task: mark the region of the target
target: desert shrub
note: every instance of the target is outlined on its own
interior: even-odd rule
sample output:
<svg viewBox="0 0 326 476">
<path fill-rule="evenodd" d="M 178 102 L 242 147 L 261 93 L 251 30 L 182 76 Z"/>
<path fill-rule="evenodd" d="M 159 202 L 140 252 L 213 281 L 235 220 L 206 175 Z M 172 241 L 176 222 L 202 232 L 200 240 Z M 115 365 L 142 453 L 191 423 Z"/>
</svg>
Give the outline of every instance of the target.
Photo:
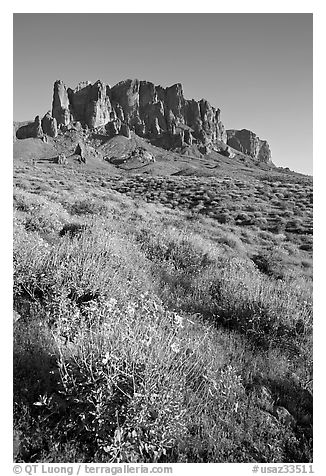
<svg viewBox="0 0 326 476">
<path fill-rule="evenodd" d="M 242 212 L 240 213 L 238 213 L 235 218 L 236 222 L 236 224 L 245 225 L 254 224 L 253 219 L 249 214 Z"/>
<path fill-rule="evenodd" d="M 70 209 L 70 213 L 74 215 L 104 215 L 108 212 L 108 208 L 105 203 L 98 200 L 80 199 L 71 205 Z"/>
<path fill-rule="evenodd" d="M 309 252 L 313 251 L 313 247 L 312 243 L 304 243 L 300 245 L 299 248 L 304 251 L 311 251 Z"/>
<path fill-rule="evenodd" d="M 286 273 L 286 269 L 284 263 L 282 250 L 274 250 L 270 250 L 262 251 L 261 253 L 253 255 L 251 258 L 252 260 L 260 271 L 268 276 L 274 277 L 276 279 L 282 279 Z"/>
<path fill-rule="evenodd" d="M 256 344 L 264 346 L 283 345 L 296 336 L 295 326 L 298 321 L 305 322 L 305 332 L 310 335 L 312 322 L 310 292 L 310 288 L 304 280 L 297 289 L 295 283 L 284 281 L 277 281 L 261 274 L 249 260 L 236 258 L 221 258 L 219 262 L 215 263 L 203 270 L 200 275 L 195 276 L 189 281 L 184 282 L 180 276 L 174 280 L 167 270 L 161 276 L 166 285 L 165 299 L 180 309 L 199 313 L 214 321 L 218 324 L 237 331 L 245 335 Z M 293 340 L 293 349 L 295 344 Z"/>
<path fill-rule="evenodd" d="M 87 228 L 88 227 L 84 224 L 80 223 L 66 223 L 60 231 L 60 236 L 63 236 L 68 235 L 72 237 L 77 236 L 83 233 Z"/>
<path fill-rule="evenodd" d="M 146 260 L 133 245 L 118 235 L 109 233 L 97 223 L 90 226 L 82 235 L 71 238 L 68 234 L 54 246 L 50 246 L 38 236 L 20 229 L 15 241 L 14 258 L 14 264 L 15 292 L 19 294 L 27 291 L 32 296 L 36 294 L 42 298 L 42 303 L 47 303 L 51 307 L 53 300 L 63 302 L 68 299 L 75 301 L 86 296 L 98 297 L 110 295 L 120 299 L 125 299 L 127 295 L 146 291 L 152 286 L 148 276 L 148 264 Z"/>
<path fill-rule="evenodd" d="M 232 217 L 229 214 L 225 213 L 218 213 L 214 215 L 216 216 L 215 217 L 218 221 L 218 222 L 222 224 L 229 223 L 232 221 Z"/>
<path fill-rule="evenodd" d="M 187 235 L 172 228 L 166 230 L 164 235 L 159 233 L 155 234 L 143 229 L 135 236 L 140 243 L 141 248 L 149 259 L 153 261 L 168 261 L 177 269 L 195 273 L 209 264 L 212 259 L 210 255 L 212 248 L 200 238 L 195 236 Z"/>
<path fill-rule="evenodd" d="M 240 341 L 224 333 L 215 334 L 209 326 L 180 315 L 166 311 L 160 302 L 143 295 L 123 306 L 113 299 L 95 304 L 88 309 L 88 319 L 81 322 L 70 346 L 62 343 L 60 325 L 54 333 L 54 341 L 48 342 L 47 335 L 42 330 L 29 334 L 35 345 L 35 357 L 43 355 L 42 360 L 29 356 L 27 370 L 24 374 L 24 384 L 28 390 L 31 385 L 34 391 L 18 393 L 20 402 L 29 410 L 18 424 L 18 429 L 33 430 L 36 440 L 25 439 L 25 460 L 29 461 L 33 450 L 37 461 L 51 460 L 51 451 L 45 450 L 55 441 L 55 448 L 60 449 L 60 462 L 73 462 L 67 458 L 84 462 L 200 462 L 288 460 L 290 454 L 284 441 L 292 441 L 295 451 L 290 457 L 296 458 L 300 452 L 297 438 L 290 428 L 268 418 L 267 414 L 257 411 L 254 400 L 247 394 L 237 358 L 232 364 L 228 362 L 226 351 L 244 352 Z M 17 342 L 17 365 L 28 355 L 26 338 Z M 51 376 L 36 383 L 32 373 Z M 67 448 L 68 441 L 74 441 L 74 448 Z M 268 451 L 266 455 L 266 446 L 269 441 Z"/>
<path fill-rule="evenodd" d="M 32 298 L 34 298 L 35 293 L 40 292 L 39 284 L 39 276 L 43 274 L 44 264 L 51 252 L 51 247 L 46 241 L 42 239 L 38 233 L 34 232 L 27 232 L 25 228 L 21 225 L 16 225 L 14 232 L 13 263 L 14 267 L 14 296 L 27 295 Z"/>
<path fill-rule="evenodd" d="M 288 339 L 293 338 L 291 353 L 295 347 L 295 340 L 296 334 L 295 327 L 297 322 L 304 322 L 305 330 L 310 336 L 312 327 L 312 312 L 309 286 L 306 288 L 304 280 L 298 289 L 295 284 L 291 286 L 289 282 L 275 281 L 255 273 L 247 263 L 240 263 L 234 260 L 223 271 L 223 280 L 213 284 L 216 288 L 215 294 L 217 319 L 221 318 L 224 324 L 243 332 L 259 344 L 270 346 L 275 345 L 289 345 Z"/>
<path fill-rule="evenodd" d="M 36 231 L 42 233 L 50 233 L 57 230 L 61 226 L 61 222 L 55 220 L 53 216 L 47 214 L 41 213 L 34 213 L 27 217 L 25 221 L 25 226 L 27 230 L 32 231 Z"/>
<path fill-rule="evenodd" d="M 312 268 L 313 264 L 312 260 L 302 260 L 301 262 L 301 266 L 304 268 Z"/>
<path fill-rule="evenodd" d="M 289 244 L 271 233 L 251 230 L 240 237 L 240 229 L 190 214 L 192 222 L 188 223 L 186 214 L 139 200 L 135 202 L 116 192 L 97 191 L 95 187 L 103 182 L 101 175 L 88 177 L 87 194 L 93 199 L 85 201 L 85 172 L 70 175 L 67 168 L 65 179 L 73 194 L 60 189 L 58 180 L 48 181 L 54 187 L 40 196 L 20 190 L 15 194 L 14 307 L 22 316 L 14 326 L 14 428 L 20 442 L 16 460 L 30 462 L 300 462 L 312 459 L 310 416 L 295 415 L 296 425 L 289 426 L 261 406 L 257 382 L 267 387 L 275 400 L 292 412 L 312 374 L 311 327 L 311 280 L 306 278 L 309 260 L 299 247 L 308 243 L 303 236 L 289 237 Z M 232 217 L 244 211 L 244 189 L 230 200 L 229 190 L 216 191 L 215 211 Z M 58 218 L 53 241 L 42 239 L 43 223 L 25 228 L 26 220 L 33 214 L 50 218 L 55 201 L 58 205 Z M 172 192 L 166 198 L 171 204 L 180 191 L 190 198 L 199 187 L 197 178 L 180 188 L 176 179 L 159 182 Z M 118 184 L 125 192 L 132 188 L 143 198 L 145 190 L 138 183 L 149 182 L 151 197 L 156 201 L 158 179 L 137 178 Z M 26 180 L 26 189 L 32 189 L 40 184 L 32 178 Z M 262 217 L 270 210 L 261 194 Z M 259 266 L 248 258 L 254 253 Z M 295 274 L 288 271 L 294 262 L 296 266 Z M 74 217 L 68 215 L 76 204 Z M 87 226 L 79 234 L 79 224 Z M 204 197 L 198 193 L 197 202 Z"/>
<path fill-rule="evenodd" d="M 242 253 L 244 252 L 244 248 L 241 240 L 237 235 L 230 232 L 229 233 L 225 232 L 223 233 L 221 232 L 218 237 L 216 237 L 217 244 L 218 243 L 222 245 L 224 244 L 226 245 L 230 248 L 237 251 L 237 252 Z"/>
<path fill-rule="evenodd" d="M 14 195 L 14 206 L 17 211 L 25 213 L 24 222 L 26 229 L 30 231 L 36 231 L 45 234 L 57 231 L 61 227 L 63 222 L 67 219 L 68 215 L 61 205 L 45 198 L 30 193 L 17 190 Z"/>
</svg>

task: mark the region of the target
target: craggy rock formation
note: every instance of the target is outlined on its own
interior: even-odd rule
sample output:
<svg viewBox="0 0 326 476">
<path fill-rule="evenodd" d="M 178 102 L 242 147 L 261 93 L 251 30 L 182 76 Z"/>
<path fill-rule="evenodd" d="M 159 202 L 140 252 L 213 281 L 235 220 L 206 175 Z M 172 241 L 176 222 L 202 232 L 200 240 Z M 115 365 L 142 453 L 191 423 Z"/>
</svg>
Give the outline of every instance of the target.
<svg viewBox="0 0 326 476">
<path fill-rule="evenodd" d="M 241 130 L 235 130 L 227 130 L 227 144 L 231 147 L 239 151 L 256 159 L 260 162 L 267 163 L 271 161 L 271 153 L 268 142 L 264 140 L 261 140 L 256 134 L 251 131 L 245 129 Z"/>
<path fill-rule="evenodd" d="M 130 139 L 132 132 L 149 140 L 156 145 L 168 149 L 181 149 L 183 153 L 190 150 L 196 150 L 208 155 L 213 149 L 230 158 L 235 156 L 234 149 L 252 157 L 259 162 L 271 163 L 271 153 L 268 143 L 249 130 L 226 130 L 220 119 L 220 109 L 215 109 L 205 98 L 199 101 L 185 99 L 180 82 L 169 87 L 155 86 L 152 82 L 127 79 L 111 87 L 99 80 L 92 84 L 88 81 L 79 83 L 75 89 L 68 88 L 60 79 L 54 82 L 52 110 L 41 119 L 37 116 L 34 122 L 24 123 L 15 126 L 14 138 L 22 139 L 32 137 L 41 138 L 45 135 L 55 137 L 61 132 L 70 130 L 80 131 L 87 130 L 110 137 L 121 134 Z M 82 160 L 86 159 L 86 154 L 81 153 Z"/>
<path fill-rule="evenodd" d="M 56 81 L 54 84 L 53 96 L 52 109 L 52 115 L 56 120 L 58 124 L 68 125 L 71 121 L 70 110 L 70 105 L 69 101 L 68 94 L 66 87 L 62 81 Z"/>
<path fill-rule="evenodd" d="M 43 135 L 43 131 L 41 125 L 40 117 L 36 115 L 34 122 L 30 122 L 23 125 L 16 130 L 16 138 L 20 139 L 33 138 L 41 138 Z"/>
<path fill-rule="evenodd" d="M 217 140 L 226 142 L 227 138 L 225 130 L 220 118 L 220 110 L 213 107 L 204 99 L 198 101 L 185 99 L 181 84 L 176 84 L 167 88 L 156 86 L 151 82 L 127 79 L 111 87 L 98 80 L 93 84 L 87 82 L 81 83 L 73 90 L 66 87 L 62 81 L 56 81 L 54 85 L 52 114 L 61 128 L 68 127 L 78 121 L 85 127 L 98 130 L 111 135 L 122 134 L 130 138 L 130 131 L 134 131 L 138 135 L 152 139 L 165 136 L 165 145 L 172 147 L 180 147 L 194 144 L 207 145 Z"/>
<path fill-rule="evenodd" d="M 14 123 L 14 135 L 16 139 L 37 138 L 43 139 L 45 134 L 51 137 L 57 137 L 58 132 L 57 122 L 55 118 L 51 116 L 50 111 L 40 120 L 40 116 L 36 116 L 34 122 Z"/>
<path fill-rule="evenodd" d="M 41 123 L 44 134 L 45 134 L 51 137 L 56 137 L 58 133 L 57 122 L 57 120 L 53 117 L 52 117 L 50 112 L 48 112 L 42 119 Z"/>
</svg>

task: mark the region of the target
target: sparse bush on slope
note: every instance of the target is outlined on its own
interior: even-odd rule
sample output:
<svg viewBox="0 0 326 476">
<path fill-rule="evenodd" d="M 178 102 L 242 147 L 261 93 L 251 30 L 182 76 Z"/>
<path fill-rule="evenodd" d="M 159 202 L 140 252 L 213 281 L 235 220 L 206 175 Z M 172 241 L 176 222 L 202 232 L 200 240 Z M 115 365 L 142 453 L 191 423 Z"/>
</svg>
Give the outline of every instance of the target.
<svg viewBox="0 0 326 476">
<path fill-rule="evenodd" d="M 259 240 L 254 241 L 254 231 L 243 240 L 226 225 L 217 225 L 212 235 L 204 228 L 207 222 L 189 224 L 184 217 L 151 205 L 144 207 L 117 200 L 114 205 L 104 196 L 87 205 L 83 198 L 68 198 L 61 193 L 41 197 L 18 190 L 15 196 L 14 281 L 14 305 L 21 317 L 15 325 L 14 359 L 15 429 L 19 442 L 16 459 L 20 461 L 69 462 L 301 462 L 311 460 L 311 408 L 300 401 L 311 376 L 311 296 L 310 281 L 285 269 L 285 255 L 279 254 L 280 262 L 268 262 L 268 272 L 252 260 L 253 253 L 264 256 Z M 50 224 L 45 234 L 43 225 L 29 226 L 33 213 L 48 217 Z M 291 424 L 279 417 L 276 410 L 281 404 L 290 410 L 296 420 Z M 268 405 L 262 398 L 264 386 L 271 396 Z M 55 209 L 58 217 L 51 225 L 51 214 Z M 266 242 L 270 245 L 269 234 L 265 233 Z M 190 225 L 196 230 L 189 234 Z"/>
<path fill-rule="evenodd" d="M 22 392 L 20 381 L 17 392 L 21 399 L 31 410 L 29 417 L 39 438 L 24 447 L 26 452 L 34 451 L 42 461 L 55 461 L 59 454 L 62 462 L 71 459 L 70 445 L 73 440 L 75 454 L 79 454 L 80 461 L 123 462 L 164 462 L 285 461 L 293 451 L 292 458 L 304 458 L 300 444 L 300 435 L 273 419 L 269 413 L 257 409 L 250 393 L 248 394 L 242 374 L 250 357 L 250 350 L 245 351 L 243 344 L 236 336 L 215 332 L 206 325 L 167 311 L 160 303 L 141 294 L 137 301 L 121 306 L 113 299 L 89 306 L 84 318 L 70 344 L 64 344 L 61 339 L 61 317 L 58 323 L 51 347 L 41 350 L 46 355 L 51 352 L 57 360 L 58 366 L 43 357 L 43 365 L 32 355 L 41 343 L 47 341 L 40 330 L 33 338 L 34 350 L 31 355 L 21 332 L 16 355 L 16 379 L 24 371 L 23 381 L 27 384 L 35 371 L 44 376 L 42 384 L 34 384 L 35 390 L 27 395 Z M 230 350 L 230 343 L 238 357 L 233 354 L 234 361 L 230 363 L 226 355 Z M 25 362 L 21 370 L 18 365 L 26 358 L 30 367 Z M 267 442 L 271 443 L 266 451 Z"/>
<path fill-rule="evenodd" d="M 283 345 L 296 347 L 296 337 L 311 333 L 312 326 L 311 301 L 311 290 L 304 280 L 278 280 L 265 276 L 266 272 L 261 273 L 251 260 L 237 257 L 225 257 L 217 247 L 213 248 L 197 237 L 183 235 L 172 230 L 166 230 L 165 234 L 158 235 L 145 230 L 138 237 L 141 241 L 141 247 L 149 258 L 155 263 L 153 267 L 154 273 L 161 282 L 161 297 L 176 309 L 187 311 L 196 311 L 230 328 L 239 331 L 263 346 Z M 284 277 L 286 274 L 278 261 L 278 269 Z"/>
<path fill-rule="evenodd" d="M 127 299 L 151 288 L 152 285 L 149 280 L 146 271 L 148 264 L 146 260 L 132 244 L 114 234 L 107 233 L 98 223 L 98 227 L 91 226 L 80 236 L 75 237 L 63 236 L 55 247 L 40 239 L 32 243 L 33 239 L 27 231 L 21 231 L 15 240 L 16 249 L 14 254 L 16 285 L 16 294 L 27 292 L 29 296 L 37 294 L 43 303 L 51 307 L 51 303 L 81 302 L 85 300 L 111 296 L 122 300 Z M 28 244 L 32 245 L 29 249 Z"/>
</svg>

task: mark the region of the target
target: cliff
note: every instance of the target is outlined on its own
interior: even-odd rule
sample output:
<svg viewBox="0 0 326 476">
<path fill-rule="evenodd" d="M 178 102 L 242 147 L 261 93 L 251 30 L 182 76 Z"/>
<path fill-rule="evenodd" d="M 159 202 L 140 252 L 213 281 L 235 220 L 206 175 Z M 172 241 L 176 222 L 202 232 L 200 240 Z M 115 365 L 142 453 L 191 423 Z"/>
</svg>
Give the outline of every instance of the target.
<svg viewBox="0 0 326 476">
<path fill-rule="evenodd" d="M 138 135 L 152 139 L 163 137 L 167 138 L 171 147 L 186 144 L 206 145 L 217 140 L 226 142 L 226 133 L 220 118 L 220 110 L 213 107 L 204 99 L 198 101 L 185 99 L 181 84 L 177 84 L 166 88 L 156 86 L 151 82 L 127 79 L 111 87 L 100 81 L 91 84 L 88 82 L 79 84 L 74 90 L 67 88 L 62 81 L 56 81 L 54 85 L 52 115 L 56 120 L 59 127 L 68 127 L 77 121 L 91 129 L 98 129 L 111 135 L 122 133 L 128 136 L 129 131 L 133 131 Z"/>
<path fill-rule="evenodd" d="M 261 162 L 267 163 L 271 162 L 271 152 L 268 144 L 266 140 L 261 140 L 256 134 L 251 131 L 245 129 L 237 130 L 232 129 L 227 131 L 227 144 L 231 147 Z"/>
<path fill-rule="evenodd" d="M 110 137 L 121 134 L 130 139 L 132 131 L 139 136 L 149 139 L 154 144 L 167 149 L 183 148 L 187 146 L 195 146 L 205 154 L 214 149 L 230 155 L 230 147 L 261 162 L 268 163 L 272 160 L 269 144 L 252 132 L 245 129 L 239 131 L 234 129 L 226 131 L 220 119 L 220 109 L 214 108 L 205 98 L 198 101 L 185 99 L 182 86 L 179 82 L 169 87 L 155 86 L 152 82 L 128 79 L 120 82 L 112 87 L 99 80 L 94 83 L 82 82 L 74 89 L 69 88 L 60 80 L 55 81 L 53 90 L 52 109 L 41 119 L 37 115 L 34 122 L 25 123 L 14 129 L 14 138 L 22 139 L 32 137 L 41 138 L 45 135 L 55 137 L 62 131 L 87 129 Z"/>
</svg>

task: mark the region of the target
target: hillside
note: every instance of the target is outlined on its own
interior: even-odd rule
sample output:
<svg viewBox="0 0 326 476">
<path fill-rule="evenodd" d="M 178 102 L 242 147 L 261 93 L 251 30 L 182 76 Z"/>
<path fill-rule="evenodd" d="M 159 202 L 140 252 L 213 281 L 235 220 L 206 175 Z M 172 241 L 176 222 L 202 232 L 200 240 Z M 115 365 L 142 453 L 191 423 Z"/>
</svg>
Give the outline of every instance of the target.
<svg viewBox="0 0 326 476">
<path fill-rule="evenodd" d="M 313 373 L 312 342 L 312 178 L 276 167 L 270 160 L 268 144 L 252 133 L 232 131 L 233 145 L 227 144 L 225 131 L 217 138 L 217 130 L 202 123 L 195 143 L 167 142 L 181 131 L 137 134 L 132 128 L 131 117 L 145 118 L 146 105 L 141 99 L 151 92 L 155 104 L 161 101 L 166 119 L 170 107 L 185 132 L 191 123 L 189 113 L 198 107 L 182 97 L 180 87 L 162 88 L 128 81 L 111 88 L 86 83 L 69 92 L 57 81 L 52 116 L 27 124 L 13 144 L 14 168 L 14 457 L 16 462 L 171 462 L 296 462 L 312 462 Z M 125 115 L 128 108 L 135 112 L 124 124 L 131 130 L 116 133 L 91 123 L 113 112 Z M 223 131 L 216 108 L 210 124 Z M 199 109 L 214 110 L 203 100 Z M 55 134 L 44 133 L 49 123 Z M 149 108 L 159 118 L 156 105 Z M 58 126 L 60 118 L 68 123 Z"/>
</svg>

